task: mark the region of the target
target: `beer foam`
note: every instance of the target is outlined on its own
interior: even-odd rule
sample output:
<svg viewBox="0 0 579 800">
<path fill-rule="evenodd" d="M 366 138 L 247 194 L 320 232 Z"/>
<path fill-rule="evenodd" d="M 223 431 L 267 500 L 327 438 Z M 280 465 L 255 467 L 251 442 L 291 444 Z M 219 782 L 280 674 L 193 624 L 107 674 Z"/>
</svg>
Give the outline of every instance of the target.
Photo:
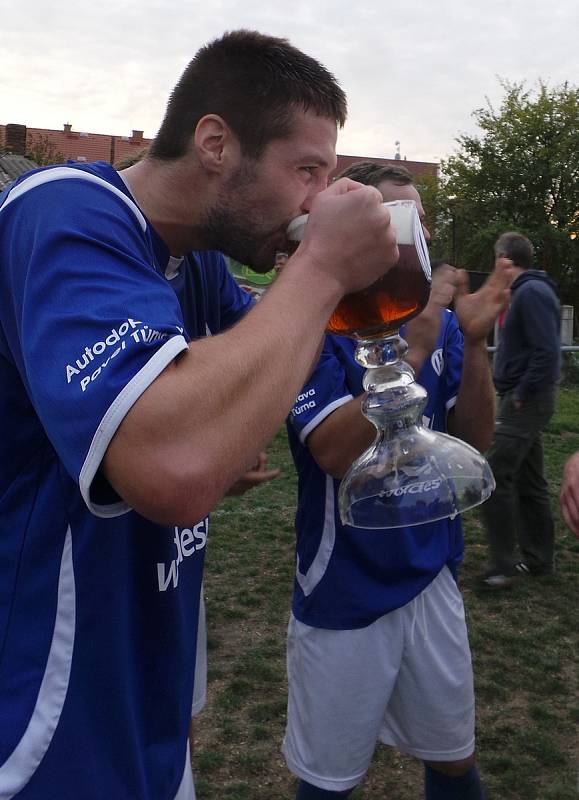
<svg viewBox="0 0 579 800">
<path fill-rule="evenodd" d="M 309 214 L 304 214 L 293 219 L 288 226 L 286 234 L 288 239 L 291 241 L 301 242 L 304 236 L 307 223 L 308 222 Z"/>
<path fill-rule="evenodd" d="M 415 202 L 411 200 L 398 200 L 383 203 L 390 213 L 391 223 L 396 228 L 396 238 L 398 243 L 411 245 L 415 244 L 421 233 L 421 226 Z M 286 234 L 290 241 L 301 242 L 305 234 L 305 230 L 308 222 L 309 214 L 304 214 L 293 219 L 288 226 Z"/>
<path fill-rule="evenodd" d="M 391 223 L 396 228 L 396 239 L 398 244 L 402 244 L 411 245 L 415 244 L 416 232 L 416 223 L 418 216 L 415 202 L 412 200 L 397 200 L 383 203 L 390 213 Z"/>
</svg>

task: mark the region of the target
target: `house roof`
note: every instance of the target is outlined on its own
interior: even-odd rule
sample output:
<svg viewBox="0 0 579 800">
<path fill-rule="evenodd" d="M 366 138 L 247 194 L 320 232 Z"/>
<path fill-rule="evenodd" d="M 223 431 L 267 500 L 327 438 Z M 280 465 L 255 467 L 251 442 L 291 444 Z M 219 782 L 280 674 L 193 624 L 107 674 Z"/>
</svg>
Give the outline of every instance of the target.
<svg viewBox="0 0 579 800">
<path fill-rule="evenodd" d="M 0 155 L 0 191 L 10 183 L 22 174 L 38 166 L 35 162 L 21 155 L 9 154 Z"/>
</svg>

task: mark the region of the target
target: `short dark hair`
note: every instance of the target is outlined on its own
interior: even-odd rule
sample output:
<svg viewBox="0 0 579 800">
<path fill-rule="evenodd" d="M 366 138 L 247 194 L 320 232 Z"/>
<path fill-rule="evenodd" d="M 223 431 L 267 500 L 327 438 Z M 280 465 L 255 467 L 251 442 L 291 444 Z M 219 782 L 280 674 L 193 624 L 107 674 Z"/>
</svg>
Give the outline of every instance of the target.
<svg viewBox="0 0 579 800">
<path fill-rule="evenodd" d="M 501 235 L 496 242 L 494 248 L 496 258 L 503 256 L 511 260 L 515 266 L 525 269 L 532 269 L 534 258 L 534 249 L 530 240 L 521 234 L 514 232 L 506 232 Z"/>
<path fill-rule="evenodd" d="M 226 34 L 201 48 L 186 68 L 169 99 L 164 119 L 149 151 L 150 157 L 160 159 L 176 159 L 185 155 L 190 140 L 200 119 L 207 114 L 216 114 L 223 118 L 239 139 L 243 154 L 257 159 L 270 140 L 286 137 L 291 133 L 297 111 L 313 111 L 321 116 L 334 119 L 340 128 L 344 125 L 347 113 L 346 97 L 333 75 L 322 65 L 293 46 L 285 39 L 264 35 L 254 31 L 238 30 Z"/>
<path fill-rule="evenodd" d="M 360 183 L 376 187 L 383 181 L 388 180 L 399 185 L 408 185 L 413 183 L 413 177 L 409 170 L 402 166 L 394 165 L 386 165 L 368 161 L 362 161 L 350 165 L 341 172 L 338 177 L 347 177 Z"/>
</svg>

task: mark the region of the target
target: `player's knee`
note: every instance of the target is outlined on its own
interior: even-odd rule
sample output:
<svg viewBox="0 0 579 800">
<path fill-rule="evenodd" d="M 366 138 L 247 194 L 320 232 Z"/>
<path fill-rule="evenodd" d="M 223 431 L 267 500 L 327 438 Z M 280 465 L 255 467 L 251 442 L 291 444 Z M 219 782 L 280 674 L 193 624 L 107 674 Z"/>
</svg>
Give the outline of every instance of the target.
<svg viewBox="0 0 579 800">
<path fill-rule="evenodd" d="M 449 777 L 459 777 L 467 774 L 474 765 L 475 761 L 475 757 L 474 753 L 472 755 L 462 760 L 443 762 L 428 761 L 424 763 L 437 772 L 439 772 Z"/>
</svg>

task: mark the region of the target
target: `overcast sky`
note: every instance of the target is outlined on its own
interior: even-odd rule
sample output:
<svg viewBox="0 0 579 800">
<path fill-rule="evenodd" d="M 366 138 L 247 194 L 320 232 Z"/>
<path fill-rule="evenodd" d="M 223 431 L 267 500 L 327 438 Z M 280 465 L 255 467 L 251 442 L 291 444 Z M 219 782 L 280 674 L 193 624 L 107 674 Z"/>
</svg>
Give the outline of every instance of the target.
<svg viewBox="0 0 579 800">
<path fill-rule="evenodd" d="M 243 27 L 283 36 L 331 69 L 349 96 L 349 119 L 338 140 L 338 153 L 393 157 L 399 140 L 401 154 L 411 160 L 437 161 L 454 153 L 457 134 L 476 130 L 471 111 L 486 104 L 486 97 L 497 105 L 503 94 L 498 77 L 535 87 L 540 77 L 551 85 L 579 82 L 578 0 L 508 0 L 315 0 L 286 2 L 253 0 L 82 0 L 64 4 L 61 0 L 0 0 L 0 123 L 22 123 L 31 127 L 60 128 L 69 121 L 75 130 L 120 135 L 143 129 L 147 138 L 156 134 L 169 92 L 197 48 L 227 30 Z"/>
</svg>

